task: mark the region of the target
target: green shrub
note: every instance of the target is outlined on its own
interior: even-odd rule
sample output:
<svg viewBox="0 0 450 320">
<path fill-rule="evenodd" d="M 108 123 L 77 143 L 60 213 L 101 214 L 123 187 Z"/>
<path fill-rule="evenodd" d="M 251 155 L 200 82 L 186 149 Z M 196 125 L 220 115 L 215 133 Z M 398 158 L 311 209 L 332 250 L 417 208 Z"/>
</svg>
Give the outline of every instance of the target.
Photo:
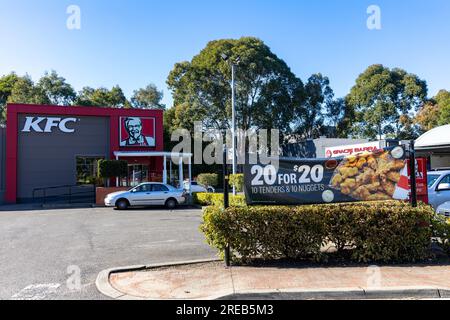
<svg viewBox="0 0 450 320">
<path fill-rule="evenodd" d="M 127 171 L 127 162 L 122 160 L 109 160 L 102 159 L 98 160 L 98 176 L 101 178 L 108 178 L 123 177 L 127 176 L 128 172 Z"/>
<path fill-rule="evenodd" d="M 194 203 L 204 206 L 209 206 L 213 205 L 214 206 L 223 207 L 223 193 L 195 193 L 194 195 L 193 193 Z M 237 195 L 233 196 L 232 194 L 229 194 L 229 205 L 232 206 L 245 206 L 246 204 L 245 200 L 245 196 L 241 195 Z"/>
<path fill-rule="evenodd" d="M 243 191 L 244 181 L 244 175 L 242 174 L 231 174 L 229 177 L 229 182 L 231 186 L 234 186 L 237 192 L 241 192 Z"/>
<path fill-rule="evenodd" d="M 321 250 L 322 246 L 331 242 L 337 243 L 339 250 L 349 250 L 352 260 L 360 262 L 407 262 L 420 260 L 428 257 L 432 233 L 431 222 L 434 214 L 432 208 L 423 204 L 414 209 L 407 203 L 393 201 L 389 202 L 353 203 L 303 206 L 243 206 L 231 207 L 225 210 L 218 206 L 210 206 L 205 209 L 201 229 L 210 245 L 222 251 L 228 242 L 232 248 L 233 257 L 247 261 L 253 258 L 271 259 L 286 258 L 319 260 L 326 257 Z"/>
<path fill-rule="evenodd" d="M 203 185 L 208 186 L 212 186 L 214 187 L 218 185 L 218 174 L 214 173 L 202 173 L 197 176 L 197 182 Z"/>
<path fill-rule="evenodd" d="M 447 254 L 450 254 L 450 219 L 440 215 L 435 215 L 432 222 L 433 228 L 433 234 L 434 242 L 438 244 Z"/>
</svg>

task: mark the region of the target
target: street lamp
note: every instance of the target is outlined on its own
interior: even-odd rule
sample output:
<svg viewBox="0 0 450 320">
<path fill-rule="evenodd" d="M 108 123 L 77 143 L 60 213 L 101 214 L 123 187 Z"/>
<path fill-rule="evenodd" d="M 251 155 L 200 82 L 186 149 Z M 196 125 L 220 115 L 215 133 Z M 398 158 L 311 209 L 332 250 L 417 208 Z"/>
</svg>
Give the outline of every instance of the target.
<svg viewBox="0 0 450 320">
<path fill-rule="evenodd" d="M 240 57 L 238 57 L 233 61 L 230 60 L 229 56 L 222 52 L 221 56 L 223 60 L 229 63 L 230 63 L 231 67 L 232 79 L 231 83 L 232 95 L 232 151 L 232 175 L 236 174 L 236 135 L 235 102 L 235 70 L 240 61 Z M 233 195 L 236 195 L 236 189 L 234 185 L 233 186 Z"/>
</svg>

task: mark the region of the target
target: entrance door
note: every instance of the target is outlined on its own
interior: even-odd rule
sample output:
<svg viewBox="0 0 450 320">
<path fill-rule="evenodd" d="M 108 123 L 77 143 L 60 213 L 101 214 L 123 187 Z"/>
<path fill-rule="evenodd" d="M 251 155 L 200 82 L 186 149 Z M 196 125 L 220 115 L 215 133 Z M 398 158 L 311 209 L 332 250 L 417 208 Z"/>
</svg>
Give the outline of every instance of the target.
<svg viewBox="0 0 450 320">
<path fill-rule="evenodd" d="M 148 179 L 148 167 L 147 165 L 135 164 L 130 164 L 132 165 L 128 165 L 128 186 L 134 187 L 141 183 L 150 181 Z"/>
</svg>

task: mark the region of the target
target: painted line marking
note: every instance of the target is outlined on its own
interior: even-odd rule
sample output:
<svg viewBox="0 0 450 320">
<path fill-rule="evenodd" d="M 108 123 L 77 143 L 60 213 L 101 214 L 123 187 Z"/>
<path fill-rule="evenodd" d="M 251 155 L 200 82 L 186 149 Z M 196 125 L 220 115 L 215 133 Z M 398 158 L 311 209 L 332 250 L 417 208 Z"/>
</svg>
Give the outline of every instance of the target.
<svg viewBox="0 0 450 320">
<path fill-rule="evenodd" d="M 56 293 L 57 289 L 62 285 L 59 283 L 50 283 L 48 284 L 33 284 L 28 286 L 21 290 L 17 293 L 12 296 L 12 299 L 17 300 L 40 300 L 45 299 L 48 295 Z"/>
</svg>

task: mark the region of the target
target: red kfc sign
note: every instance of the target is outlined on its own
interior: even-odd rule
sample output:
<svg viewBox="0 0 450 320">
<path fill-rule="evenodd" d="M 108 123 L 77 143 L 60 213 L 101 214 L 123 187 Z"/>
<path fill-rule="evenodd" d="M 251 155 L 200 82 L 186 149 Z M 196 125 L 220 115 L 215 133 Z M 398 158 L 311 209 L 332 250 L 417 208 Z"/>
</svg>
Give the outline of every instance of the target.
<svg viewBox="0 0 450 320">
<path fill-rule="evenodd" d="M 416 174 L 416 191 L 418 199 L 419 200 L 428 203 L 428 197 L 427 174 L 427 159 L 425 158 L 416 158 L 415 168 Z M 408 176 L 410 176 L 409 159 L 408 161 Z"/>
<path fill-rule="evenodd" d="M 149 117 L 120 117 L 120 147 L 155 147 L 155 118 Z"/>
</svg>

